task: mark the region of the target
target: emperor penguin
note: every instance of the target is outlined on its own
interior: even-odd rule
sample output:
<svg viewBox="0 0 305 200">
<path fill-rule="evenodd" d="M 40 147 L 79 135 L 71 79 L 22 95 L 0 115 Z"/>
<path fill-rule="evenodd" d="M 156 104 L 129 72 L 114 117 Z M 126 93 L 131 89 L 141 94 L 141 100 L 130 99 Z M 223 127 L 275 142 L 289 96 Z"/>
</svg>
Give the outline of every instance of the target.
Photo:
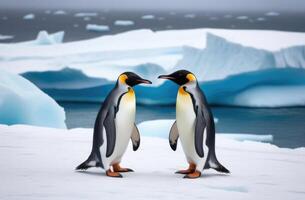
<svg viewBox="0 0 305 200">
<path fill-rule="evenodd" d="M 186 70 L 180 70 L 168 75 L 160 75 L 158 78 L 171 80 L 180 86 L 178 92 L 176 102 L 176 120 L 170 129 L 169 138 L 170 147 L 175 151 L 177 146 L 177 140 L 180 139 L 186 159 L 189 164 L 189 168 L 185 170 L 180 170 L 175 173 L 186 174 L 184 178 L 199 178 L 203 169 L 212 168 L 220 172 L 229 173 L 229 170 L 220 164 L 216 157 L 215 150 L 215 126 L 212 113 L 204 94 L 201 90 L 194 74 Z"/>
<path fill-rule="evenodd" d="M 133 146 L 133 150 L 135 151 L 139 148 L 140 142 L 140 135 L 138 129 L 135 124 L 136 102 L 135 93 L 132 86 L 143 83 L 146 84 L 151 84 L 151 81 L 144 79 L 132 72 L 123 72 L 118 78 L 115 86 L 106 98 L 98 113 L 94 126 L 93 137 L 93 143 L 91 153 L 87 159 L 83 163 L 76 167 L 76 170 L 85 170 L 91 167 L 100 167 L 106 170 L 106 176 L 115 177 L 122 177 L 121 172 L 129 172 L 134 170 L 127 168 L 122 168 L 120 165 L 121 159 L 127 148 L 129 140 L 131 139 Z"/>
</svg>

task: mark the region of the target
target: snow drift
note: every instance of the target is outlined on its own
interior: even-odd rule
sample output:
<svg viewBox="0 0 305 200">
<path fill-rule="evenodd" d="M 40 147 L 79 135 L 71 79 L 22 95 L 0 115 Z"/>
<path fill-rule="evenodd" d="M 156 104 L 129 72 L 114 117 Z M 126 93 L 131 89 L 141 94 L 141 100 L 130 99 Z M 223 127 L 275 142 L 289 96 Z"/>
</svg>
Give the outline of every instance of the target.
<svg viewBox="0 0 305 200">
<path fill-rule="evenodd" d="M 194 180 L 183 179 L 181 175 L 173 174 L 176 170 L 188 167 L 179 142 L 176 153 L 170 149 L 167 139 L 141 137 L 141 146 L 137 152 L 132 152 L 132 146 L 128 147 L 121 166 L 133 168 L 135 173 L 125 173 L 123 179 L 108 178 L 101 169 L 90 169 L 86 172 L 75 172 L 73 168 L 89 155 L 92 142 L 92 129 L 79 129 L 65 130 L 16 125 L 12 126 L 0 125 L 0 156 L 3 163 L 0 167 L 0 176 L 4 184 L 0 188 L 0 199 L 39 199 L 43 198 L 56 199 L 100 199 L 101 195 L 105 199 L 133 199 L 137 200 L 144 199 L 223 199 L 229 197 L 233 199 L 287 199 L 304 200 L 304 186 L 305 148 L 289 149 L 279 148 L 273 145 L 249 141 L 241 142 L 229 139 L 216 135 L 216 150 L 218 158 L 231 171 L 230 175 L 219 174 L 213 170 L 204 170 L 201 178 Z M 141 128 L 141 135 L 150 130 Z M 167 130 L 158 130 L 164 132 L 168 134 Z"/>
<path fill-rule="evenodd" d="M 0 69 L 0 123 L 9 125 L 14 124 L 27 124 L 39 126 L 43 126 L 61 128 L 66 128 L 65 121 L 65 115 L 64 111 L 54 100 L 37 88 L 37 87 L 27 80 L 18 75 L 12 74 Z"/>
</svg>

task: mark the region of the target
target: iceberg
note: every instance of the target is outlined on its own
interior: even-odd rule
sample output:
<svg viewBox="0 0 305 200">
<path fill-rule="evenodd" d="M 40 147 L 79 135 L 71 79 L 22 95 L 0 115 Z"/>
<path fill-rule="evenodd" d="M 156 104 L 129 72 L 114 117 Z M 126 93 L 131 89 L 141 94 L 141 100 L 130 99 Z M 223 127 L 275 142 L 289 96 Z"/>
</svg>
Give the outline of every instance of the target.
<svg viewBox="0 0 305 200">
<path fill-rule="evenodd" d="M 45 45 L 58 44 L 63 42 L 64 35 L 64 31 L 60 31 L 52 34 L 50 34 L 46 31 L 44 30 L 39 32 L 35 40 L 23 42 L 19 42 L 14 44 L 15 45 L 18 47 L 20 47 L 20 45 L 24 46 L 28 46 L 33 45 L 33 46 L 38 45 Z"/>
<path fill-rule="evenodd" d="M 86 27 L 87 30 L 90 31 L 101 32 L 108 31 L 110 30 L 109 26 L 105 25 L 89 24 L 87 24 Z"/>
<path fill-rule="evenodd" d="M 178 30 L 164 31 L 138 30 L 126 32 L 121 34 L 98 37 L 93 39 L 66 43 L 46 42 L 51 45 L 26 45 L 24 41 L 22 48 L 18 46 L 22 43 L 12 44 L 0 44 L 0 67 L 14 73 L 20 74 L 38 72 L 60 71 L 67 67 L 78 70 L 88 78 L 74 88 L 69 88 L 62 82 L 63 87 L 44 84 L 40 84 L 42 90 L 57 100 L 99 101 L 103 100 L 119 74 L 125 71 L 133 71 L 141 74 L 152 80 L 154 84 L 150 87 L 137 86 L 136 90 L 139 102 L 143 104 L 154 104 L 171 105 L 175 103 L 177 85 L 155 79 L 160 73 L 169 73 L 178 69 L 184 68 L 195 73 L 208 99 L 211 104 L 258 107 L 304 106 L 304 84 L 301 80 L 297 82 L 292 79 L 303 78 L 305 65 L 304 54 L 305 34 L 275 31 L 239 30 L 207 29 L 195 29 L 193 30 Z M 27 44 L 45 44 L 41 38 L 40 42 L 34 41 L 27 42 Z M 94 78 L 107 79 L 107 81 L 95 82 Z M 95 84 L 90 86 L 92 77 Z M 66 79 L 68 85 L 70 80 Z M 41 78 L 40 82 L 44 82 Z"/>
<path fill-rule="evenodd" d="M 116 20 L 114 23 L 114 25 L 121 26 L 127 26 L 134 25 L 134 22 L 130 20 Z"/>
<path fill-rule="evenodd" d="M 264 14 L 267 16 L 279 16 L 280 14 L 280 13 L 272 11 L 270 11 Z"/>
<path fill-rule="evenodd" d="M 35 15 L 33 13 L 29 13 L 31 14 L 28 14 L 24 16 L 23 17 L 24 20 L 31 20 L 35 18 Z"/>
<path fill-rule="evenodd" d="M 66 11 L 62 10 L 58 10 L 53 13 L 55 15 L 65 15 L 68 13 Z"/>
<path fill-rule="evenodd" d="M 38 126 L 54 127 L 59 128 L 66 128 L 65 121 L 65 114 L 64 109 L 59 106 L 54 100 L 40 90 L 33 84 L 27 80 L 18 75 L 14 74 L 1 70 L 0 73 L 0 124 L 6 124 L 10 125 L 15 124 L 26 124 Z"/>
<path fill-rule="evenodd" d="M 122 180 L 112 179 L 105 176 L 102 169 L 93 168 L 83 172 L 75 172 L 73 168 L 89 155 L 92 142 L 92 129 L 76 129 L 68 130 L 19 125 L 8 126 L 0 125 L 0 153 L 1 161 L 5 164 L 0 165 L 0 177 L 5 183 L 0 188 L 0 196 L 4 199 L 8 198 L 15 199 L 25 198 L 32 199 L 99 199 L 102 195 L 104 199 L 122 199 L 122 195 L 128 199 L 147 199 L 148 194 L 151 198 L 164 199 L 180 199 L 184 200 L 195 199 L 224 199 L 228 197 L 232 199 L 293 199 L 300 200 L 304 199 L 304 186 L 305 148 L 291 149 L 279 148 L 273 145 L 251 141 L 236 141 L 216 134 L 216 150 L 218 159 L 231 171 L 231 175 L 224 175 L 212 170 L 204 170 L 201 178 L 195 180 L 184 180 L 182 175 L 174 174 L 175 170 L 187 167 L 187 163 L 184 156 L 183 151 L 179 142 L 175 153 L 170 148 L 167 139 L 152 137 L 142 136 L 140 148 L 137 152 L 133 152 L 131 144 L 127 149 L 122 161 L 122 166 L 134 169 L 136 173 L 124 173 Z M 141 128 L 141 135 L 150 130 Z M 187 189 L 186 195 L 180 194 Z M 167 130 L 158 130 L 167 134 Z"/>
</svg>

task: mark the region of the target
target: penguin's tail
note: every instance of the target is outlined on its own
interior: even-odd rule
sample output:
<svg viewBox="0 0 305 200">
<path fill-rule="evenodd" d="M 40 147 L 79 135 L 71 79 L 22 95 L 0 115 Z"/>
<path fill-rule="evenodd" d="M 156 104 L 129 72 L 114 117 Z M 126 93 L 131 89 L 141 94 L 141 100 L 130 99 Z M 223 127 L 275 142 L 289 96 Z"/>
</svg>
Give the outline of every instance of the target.
<svg viewBox="0 0 305 200">
<path fill-rule="evenodd" d="M 217 159 L 215 153 L 213 154 L 211 154 L 208 164 L 208 168 L 211 168 L 219 172 L 224 173 L 230 173 L 230 171 L 225 167 L 221 164 L 220 163 Z"/>
<path fill-rule="evenodd" d="M 101 162 L 96 161 L 96 159 L 94 159 L 95 156 L 90 155 L 87 160 L 82 163 L 75 168 L 75 170 L 86 170 L 91 167 L 103 167 L 101 163 Z"/>
</svg>

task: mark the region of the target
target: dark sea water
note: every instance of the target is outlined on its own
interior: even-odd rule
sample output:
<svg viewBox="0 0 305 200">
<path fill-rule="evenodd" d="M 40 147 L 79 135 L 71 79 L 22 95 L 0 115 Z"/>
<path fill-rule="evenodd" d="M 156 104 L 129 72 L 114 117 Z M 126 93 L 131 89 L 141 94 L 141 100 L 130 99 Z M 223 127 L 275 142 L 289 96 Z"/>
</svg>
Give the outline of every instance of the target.
<svg viewBox="0 0 305 200">
<path fill-rule="evenodd" d="M 15 38 L 0 41 L 5 43 L 22 41 L 35 39 L 39 30 L 46 30 L 51 33 L 59 31 L 65 31 L 65 42 L 92 38 L 104 35 L 114 34 L 137 29 L 151 29 L 155 31 L 160 30 L 182 29 L 205 28 L 243 29 L 281 30 L 303 32 L 305 31 L 305 13 L 286 13 L 250 12 L 231 12 L 227 11 L 221 12 L 212 12 L 204 11 L 198 12 L 182 11 L 176 12 L 170 11 L 166 12 L 148 11 L 130 11 L 92 10 L 64 10 L 66 14 L 54 15 L 55 10 L 4 10 L 0 8 L 0 34 L 5 35 L 11 35 Z M 110 30 L 103 32 L 94 32 L 85 30 L 87 24 L 109 25 Z M 135 25 L 127 26 L 118 26 L 114 25 L 114 20 L 132 20 Z M 92 12 L 97 13 L 97 16 L 89 17 L 75 17 L 75 14 L 81 12 Z M 24 20 L 23 16 L 32 12 L 36 18 L 29 20 Z M 142 15 L 154 15 L 155 19 L 142 19 Z"/>
<path fill-rule="evenodd" d="M 273 135 L 273 144 L 282 147 L 294 148 L 299 147 L 305 147 L 305 107 L 267 109 L 263 108 L 256 109 L 250 108 L 226 107 L 212 107 L 213 116 L 219 119 L 216 128 L 217 132 L 226 133 L 242 133 L 262 135 L 269 134 Z M 68 128 L 85 127 L 92 128 L 98 111 L 100 107 L 100 104 L 90 103 L 83 103 L 61 102 L 59 103 L 65 108 L 67 120 L 66 121 Z M 175 119 L 175 107 L 165 106 L 137 106 L 137 114 L 136 119 L 137 123 L 148 120 L 163 119 Z"/>
</svg>

